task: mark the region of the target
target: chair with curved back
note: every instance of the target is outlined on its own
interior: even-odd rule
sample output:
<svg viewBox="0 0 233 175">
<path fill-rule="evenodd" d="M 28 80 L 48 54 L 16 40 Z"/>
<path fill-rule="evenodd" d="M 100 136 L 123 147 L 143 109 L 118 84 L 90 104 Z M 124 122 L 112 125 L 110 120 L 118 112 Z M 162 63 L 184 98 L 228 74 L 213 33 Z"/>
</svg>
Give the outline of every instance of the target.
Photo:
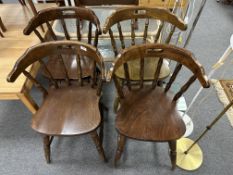
<svg viewBox="0 0 233 175">
<path fill-rule="evenodd" d="M 45 42 L 53 40 L 57 41 L 58 40 L 76 40 L 86 42 L 93 45 L 93 46 L 97 47 L 98 43 L 98 38 L 101 33 L 100 23 L 97 17 L 93 11 L 89 9 L 81 7 L 53 7 L 55 8 L 50 8 L 39 11 L 36 16 L 32 18 L 24 30 L 24 35 L 30 35 L 33 31 L 37 35 L 41 42 Z M 62 69 L 62 65 L 58 62 L 56 58 L 50 60 L 47 64 L 48 68 L 52 74 L 55 79 L 65 79 L 65 74 L 59 69 Z M 77 67 L 77 64 L 75 64 L 75 57 L 64 60 L 67 67 L 70 78 L 74 79 L 78 79 L 79 77 L 76 71 Z M 90 65 L 87 59 L 81 57 L 81 65 L 85 70 L 82 76 L 85 77 L 89 77 L 91 74 L 90 69 L 91 71 Z M 42 32 L 41 33 L 39 27 L 43 24 L 47 26 L 48 31 L 46 35 Z M 80 21 L 85 24 L 85 27 L 81 26 Z M 74 24 L 69 28 L 67 23 Z M 85 29 L 88 34 L 85 35 Z"/>
<path fill-rule="evenodd" d="M 101 114 L 101 103 L 99 102 L 102 86 L 102 82 L 104 78 L 104 66 L 102 58 L 97 49 L 87 44 L 75 41 L 58 41 L 54 42 L 48 42 L 37 45 L 30 48 L 21 56 L 8 76 L 8 82 L 13 82 L 22 74 L 28 78 L 31 83 L 42 92 L 43 100 L 38 110 L 33 117 L 31 127 L 36 131 L 44 136 L 44 146 L 45 156 L 48 163 L 50 162 L 50 146 L 54 136 L 72 136 L 77 135 L 90 134 L 102 159 L 105 160 L 104 150 L 102 146 L 103 128 L 103 124 Z M 47 67 L 46 64 L 51 55 L 56 55 L 56 59 L 57 57 L 63 66 L 63 70 L 61 71 L 67 72 L 67 68 L 63 61 L 67 58 L 67 55 L 76 55 L 76 59 L 79 71 L 76 71 L 79 76 L 79 82 L 72 81 L 67 73 L 66 75 L 66 83 L 57 81 L 53 76 Z M 49 80 L 53 84 L 47 87 L 44 80 L 42 84 L 41 78 L 36 78 L 28 72 L 29 67 L 36 63 L 42 65 L 49 75 Z M 93 65 L 92 75 L 92 79 L 91 83 L 82 79 L 81 74 L 83 70 L 80 64 L 80 57 L 86 57 L 90 58 Z M 99 75 L 95 73 L 96 66 L 100 71 Z M 97 128 L 101 128 L 99 134 L 97 132 Z"/>
<path fill-rule="evenodd" d="M 115 165 L 120 158 L 123 151 L 126 138 L 130 138 L 143 141 L 164 142 L 168 142 L 170 147 L 170 156 L 172 164 L 172 168 L 174 169 L 176 164 L 176 140 L 182 137 L 186 130 L 185 125 L 181 117 L 176 108 L 176 102 L 187 90 L 194 81 L 198 79 L 202 86 L 205 88 L 209 87 L 209 83 L 202 67 L 195 59 L 192 53 L 176 46 L 160 44 L 143 44 L 131 47 L 126 49 L 120 54 L 115 62 L 112 75 L 120 100 L 120 108 L 117 113 L 116 120 L 116 128 L 119 134 L 118 141 L 118 146 L 115 157 Z M 159 75 L 164 59 L 168 59 L 174 67 L 172 75 L 164 87 L 158 86 Z M 129 70 L 126 68 L 129 61 L 139 60 L 140 64 L 140 70 L 136 73 L 140 78 L 138 86 L 132 86 L 130 79 Z M 144 74 L 146 68 L 144 62 L 149 58 L 159 58 L 158 65 L 154 63 L 155 70 L 153 73 L 153 80 L 151 81 L 144 80 Z M 121 77 L 118 76 L 117 72 L 123 65 L 124 69 L 124 73 L 128 75 L 124 84 L 118 82 Z M 173 87 L 175 81 L 181 83 L 178 77 L 178 74 L 183 76 L 191 74 L 191 75 L 186 82 L 185 77 L 181 77 L 182 83 L 181 88 L 175 91 Z M 183 71 L 187 71 L 184 74 Z"/>
<path fill-rule="evenodd" d="M 103 29 L 103 33 L 107 34 L 108 32 L 111 39 L 112 48 L 116 57 L 119 51 L 133 45 L 144 43 L 162 43 L 169 44 L 176 29 L 177 28 L 181 30 L 186 30 L 187 28 L 186 24 L 180 19 L 173 14 L 167 9 L 156 8 L 142 7 L 130 7 L 116 10 L 111 16 L 107 18 Z M 133 62 L 130 63 L 128 68 L 131 80 L 138 80 L 141 78 L 136 75 L 139 68 L 139 62 Z M 152 73 L 155 67 L 151 67 L 152 62 L 158 62 L 158 59 L 148 59 L 145 63 L 146 70 L 145 75 L 145 79 L 151 80 L 153 77 Z M 167 78 L 170 74 L 169 68 L 167 64 L 163 64 L 162 71 L 159 77 L 161 79 Z M 116 74 L 123 79 L 126 79 L 126 75 L 124 75 L 123 67 L 121 67 Z M 161 39 L 161 35 L 166 32 L 167 29 L 170 29 L 169 33 Z M 120 49 L 115 40 L 119 38 L 120 40 Z M 137 20 L 139 24 L 139 27 L 136 31 L 135 25 Z M 130 38 L 125 37 L 127 33 L 130 33 Z M 131 40 L 131 43 L 126 41 Z M 167 26 L 169 23 L 170 27 Z M 154 31 L 152 32 L 148 30 Z M 114 32 L 112 31 L 117 30 Z"/>
</svg>

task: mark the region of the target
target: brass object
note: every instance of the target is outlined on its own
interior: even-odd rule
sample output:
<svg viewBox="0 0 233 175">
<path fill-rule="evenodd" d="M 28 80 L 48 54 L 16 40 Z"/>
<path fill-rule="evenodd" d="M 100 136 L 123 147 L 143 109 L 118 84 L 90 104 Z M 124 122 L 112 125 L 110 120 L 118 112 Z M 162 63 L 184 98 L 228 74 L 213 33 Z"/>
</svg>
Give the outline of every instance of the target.
<svg viewBox="0 0 233 175">
<path fill-rule="evenodd" d="M 186 150 L 195 142 L 188 138 L 182 138 L 177 141 L 177 163 L 176 163 L 179 168 L 189 171 L 193 171 L 197 169 L 202 165 L 203 159 L 203 153 L 201 149 L 198 144 L 195 144 L 189 152 L 185 154 Z"/>
<path fill-rule="evenodd" d="M 203 154 L 200 147 L 199 147 L 197 143 L 204 137 L 207 133 L 224 115 L 229 108 L 233 106 L 233 99 L 218 115 L 211 123 L 211 124 L 206 127 L 206 128 L 198 138 L 194 141 L 191 140 L 187 138 L 183 138 L 177 141 L 177 163 L 176 161 L 177 166 L 183 169 L 188 171 L 192 171 L 198 169 L 201 165 L 203 161 Z"/>
</svg>

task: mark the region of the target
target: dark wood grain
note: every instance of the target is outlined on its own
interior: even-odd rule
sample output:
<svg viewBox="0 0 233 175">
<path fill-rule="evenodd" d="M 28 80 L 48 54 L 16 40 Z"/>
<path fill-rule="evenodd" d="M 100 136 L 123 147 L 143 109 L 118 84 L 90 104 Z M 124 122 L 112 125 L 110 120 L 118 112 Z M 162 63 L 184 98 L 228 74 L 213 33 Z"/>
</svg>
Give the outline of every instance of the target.
<svg viewBox="0 0 233 175">
<path fill-rule="evenodd" d="M 32 128 L 38 132 L 48 135 L 78 135 L 88 133 L 96 129 L 100 124 L 101 119 L 98 104 L 99 98 L 96 94 L 96 90 L 88 86 L 76 87 L 72 86 L 68 87 L 56 89 L 50 89 L 49 94 L 45 99 L 43 103 L 37 112 L 32 119 Z"/>
<path fill-rule="evenodd" d="M 119 132 L 120 133 L 128 137 L 140 140 L 155 141 L 164 141 L 175 140 L 181 137 L 185 132 L 185 126 L 176 109 L 176 103 L 172 102 L 171 94 L 168 95 L 164 93 L 163 88 L 158 87 L 154 90 L 147 86 L 143 87 L 145 88 L 129 91 L 124 88 L 124 94 L 125 96 L 123 100 L 121 100 L 121 107 L 117 113 L 116 122 L 116 127 Z"/>
</svg>

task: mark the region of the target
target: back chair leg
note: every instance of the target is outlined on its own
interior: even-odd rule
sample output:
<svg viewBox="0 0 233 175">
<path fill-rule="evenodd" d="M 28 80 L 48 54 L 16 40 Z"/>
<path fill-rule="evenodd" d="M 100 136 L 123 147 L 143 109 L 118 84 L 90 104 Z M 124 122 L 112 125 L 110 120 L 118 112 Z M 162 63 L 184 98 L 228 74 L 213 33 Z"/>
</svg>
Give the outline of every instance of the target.
<svg viewBox="0 0 233 175">
<path fill-rule="evenodd" d="M 48 163 L 52 162 L 51 161 L 50 156 L 50 145 L 51 141 L 49 136 L 45 135 L 43 139 L 44 145 L 44 152 L 47 164 Z"/>
<path fill-rule="evenodd" d="M 7 30 L 0 16 L 0 27 L 3 32 L 6 32 Z"/>
<path fill-rule="evenodd" d="M 99 104 L 99 108 L 101 116 L 101 119 L 100 132 L 99 132 L 101 144 L 103 144 L 103 137 L 104 127 L 104 123 L 107 119 L 108 118 L 104 118 L 104 111 L 107 112 L 109 111 L 108 107 L 104 104 L 101 102 Z"/>
<path fill-rule="evenodd" d="M 90 134 L 96 146 L 98 152 L 103 161 L 107 162 L 105 161 L 107 161 L 105 155 L 104 150 L 101 143 L 100 138 L 98 135 L 96 130 L 90 133 Z"/>
<path fill-rule="evenodd" d="M 100 136 L 100 142 L 102 146 L 103 144 L 103 140 L 104 126 L 104 120 L 103 117 L 101 122 L 99 136 L 100 134 L 99 138 Z"/>
<path fill-rule="evenodd" d="M 104 108 L 103 103 L 100 102 L 99 104 L 99 108 L 101 116 L 101 122 L 99 134 L 101 145 L 103 144 L 103 139 L 104 125 Z"/>
<path fill-rule="evenodd" d="M 119 103 L 120 101 L 118 96 L 116 96 L 114 100 L 114 104 L 113 109 L 114 107 L 114 112 L 117 113 L 119 107 Z"/>
<path fill-rule="evenodd" d="M 176 166 L 176 159 L 177 155 L 176 150 L 176 140 L 174 141 L 169 141 L 170 153 L 170 157 L 172 165 L 172 170 L 174 170 Z"/>
<path fill-rule="evenodd" d="M 126 138 L 126 137 L 120 134 L 118 136 L 118 144 L 116 153 L 114 163 L 115 168 L 119 159 L 120 160 L 122 154 L 124 149 Z"/>
<path fill-rule="evenodd" d="M 3 39 L 4 37 L 4 36 L 2 32 L 1 31 L 0 29 L 0 35 Z"/>
</svg>

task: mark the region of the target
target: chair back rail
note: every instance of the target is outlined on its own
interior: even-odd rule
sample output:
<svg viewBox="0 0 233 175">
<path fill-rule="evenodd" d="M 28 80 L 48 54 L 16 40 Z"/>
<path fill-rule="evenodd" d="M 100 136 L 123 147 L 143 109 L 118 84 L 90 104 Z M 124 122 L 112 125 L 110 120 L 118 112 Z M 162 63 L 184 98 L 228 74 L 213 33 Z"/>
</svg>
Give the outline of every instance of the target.
<svg viewBox="0 0 233 175">
<path fill-rule="evenodd" d="M 135 44 L 146 43 L 163 43 L 168 44 L 171 42 L 174 32 L 178 29 L 183 31 L 187 29 L 187 25 L 179 18 L 168 10 L 160 8 L 138 7 L 130 7 L 116 10 L 111 16 L 107 18 L 103 29 L 103 33 L 109 33 L 114 54 L 117 56 L 120 51 L 130 46 L 134 46 Z M 160 57 L 157 65 L 156 64 L 152 71 L 157 70 L 153 75 L 148 75 L 148 79 L 154 80 L 153 87 L 154 87 L 161 81 L 160 73 L 164 66 L 164 58 Z M 125 73 L 123 74 L 120 69 L 117 74 L 121 75 L 122 80 L 126 81 L 129 88 L 131 87 L 130 80 L 134 79 L 141 79 L 139 77 L 135 75 L 129 78 L 129 68 L 134 67 L 138 64 L 143 64 L 134 62 L 130 65 L 125 65 L 129 63 L 124 64 L 123 68 Z M 131 42 L 127 42 L 128 37 L 125 35 L 129 33 L 125 30 L 130 30 L 130 37 Z M 145 62 L 144 66 L 148 69 L 149 62 Z M 130 22 L 130 28 L 126 25 L 127 21 Z M 120 44 L 117 45 L 117 41 L 118 37 L 120 41 Z M 136 32 L 138 26 L 140 26 L 140 30 Z M 112 31 L 117 28 L 117 33 Z M 142 35 L 140 40 L 137 36 Z M 168 72 L 167 74 L 164 78 L 170 75 Z M 138 23 L 141 21 L 140 25 Z M 122 25 L 124 21 L 124 26 Z M 119 45 L 119 49 L 117 46 Z M 141 74 L 141 78 L 143 75 Z"/>
<path fill-rule="evenodd" d="M 158 57 L 160 58 L 157 66 L 155 70 L 154 76 L 154 80 L 151 81 L 151 89 L 155 89 L 158 85 L 157 80 L 158 82 L 158 76 L 160 72 L 162 63 L 162 59 L 161 58 L 165 58 L 172 61 L 176 62 L 176 66 L 164 89 L 164 93 L 167 93 L 170 89 L 172 85 L 175 81 L 182 67 L 186 67 L 192 74 L 190 78 L 185 82 L 174 96 L 172 101 L 175 101 L 181 97 L 195 80 L 198 79 L 202 86 L 205 88 L 209 87 L 209 83 L 207 78 L 204 72 L 204 70 L 200 63 L 196 60 L 192 53 L 186 50 L 172 45 L 160 44 L 140 44 L 142 45 L 133 46 L 126 49 L 119 54 L 114 64 L 113 74 L 113 78 L 120 98 L 124 98 L 124 94 L 123 89 L 125 85 L 126 85 L 130 91 L 132 89 L 131 85 L 132 81 L 130 81 L 130 77 L 128 72 L 127 63 L 134 60 L 140 60 L 140 69 L 138 73 L 140 78 L 139 83 L 139 88 L 143 88 L 145 80 L 144 79 L 144 63 L 146 59 L 151 58 L 155 59 Z M 126 77 L 126 84 L 120 83 L 119 78 L 116 73 L 121 66 L 124 66 L 124 70 Z"/>
<path fill-rule="evenodd" d="M 163 31 L 165 24 L 166 23 L 171 24 L 170 31 L 166 39 L 165 38 L 165 43 L 170 43 L 172 37 L 176 29 L 177 28 L 181 30 L 185 30 L 187 29 L 187 25 L 179 18 L 170 12 L 169 10 L 160 8 L 138 7 L 127 7 L 129 8 L 125 8 L 119 9 L 115 12 L 109 17 L 108 17 L 106 21 L 103 29 L 103 33 L 109 33 L 114 53 L 115 53 L 116 56 L 118 54 L 118 50 L 116 46 L 116 36 L 113 35 L 112 28 L 113 26 L 117 25 L 117 27 L 121 44 L 121 49 L 125 49 L 124 33 L 121 24 L 121 22 L 128 20 L 131 20 L 131 45 L 135 45 L 135 36 L 136 38 L 135 29 L 137 24 L 137 20 L 140 19 L 144 19 L 145 21 L 143 35 L 143 39 L 142 43 L 146 43 L 146 42 L 148 35 L 148 29 L 150 24 L 150 20 L 155 20 L 159 21 L 159 24 L 156 35 L 154 37 L 154 43 L 158 42 L 160 36 Z"/>
<path fill-rule="evenodd" d="M 136 20 L 141 19 L 145 19 L 144 29 L 143 34 L 143 39 L 142 43 L 146 43 L 146 40 L 148 36 L 148 30 L 150 22 L 150 20 L 156 20 L 160 23 L 156 34 L 154 37 L 154 43 L 158 42 L 160 36 L 163 31 L 165 24 L 165 22 L 172 25 L 170 28 L 170 31 L 165 41 L 166 44 L 169 44 L 174 33 L 176 29 L 177 28 L 181 30 L 185 30 L 187 29 L 187 25 L 179 18 L 168 10 L 166 9 L 157 8 L 141 7 L 128 7 L 130 8 L 126 8 L 120 9 L 115 12 L 109 17 L 108 17 L 106 21 L 103 29 L 103 33 L 109 33 L 114 53 L 116 54 L 117 56 L 118 52 L 116 45 L 115 36 L 113 35 L 112 28 L 113 26 L 117 25 L 117 27 L 121 44 L 121 48 L 123 49 L 125 48 L 125 44 L 122 26 L 121 27 L 121 22 L 128 20 L 131 20 L 131 45 L 135 45 L 135 32 Z"/>
<path fill-rule="evenodd" d="M 50 23 L 56 20 L 59 20 L 63 29 L 64 34 L 66 39 L 69 40 L 71 39 L 70 33 L 68 32 L 68 28 L 66 23 L 66 19 L 72 19 L 76 20 L 77 40 L 81 40 L 82 36 L 81 35 L 81 26 L 80 21 L 84 22 L 85 21 L 89 22 L 88 33 L 88 43 L 91 44 L 93 38 L 92 35 L 93 24 L 95 27 L 94 43 L 93 45 L 97 46 L 98 42 L 98 37 L 101 32 L 100 23 L 98 18 L 92 10 L 86 8 L 80 7 L 53 7 L 55 8 L 50 8 L 39 11 L 37 15 L 32 18 L 24 30 L 24 35 L 29 35 L 33 32 L 37 35 L 41 42 L 45 42 L 47 40 L 42 37 L 44 35 L 39 32 L 38 27 L 42 25 L 42 24 L 46 24 L 51 38 L 49 39 L 58 40 L 58 38 L 55 34 L 55 32 Z"/>
<path fill-rule="evenodd" d="M 101 33 L 100 23 L 97 17 L 93 11 L 89 9 L 82 7 L 53 7 L 55 8 L 50 8 L 39 11 L 37 15 L 32 18 L 24 30 L 24 35 L 30 35 L 33 31 L 37 35 L 41 42 L 45 42 L 53 40 L 55 41 L 62 40 L 74 40 L 83 41 L 93 45 L 93 46 L 97 47 L 98 43 L 98 38 Z M 65 64 L 68 64 L 73 62 L 72 58 L 64 60 L 61 55 L 58 54 L 60 67 L 64 68 L 59 72 L 50 71 L 54 73 L 54 79 L 64 79 L 69 83 L 68 73 L 72 74 L 74 79 L 79 79 L 80 75 L 76 76 L 76 72 L 74 72 L 74 68 L 71 67 L 72 65 L 67 66 L 67 68 L 64 67 Z M 77 31 L 72 32 L 70 31 L 66 20 L 72 20 Z M 82 29 L 83 25 L 86 21 L 87 25 L 87 42 L 84 36 L 83 38 L 84 32 Z M 48 30 L 47 34 L 40 32 L 39 27 L 42 25 L 46 25 Z M 54 60 L 50 60 L 52 61 L 47 64 L 48 69 L 53 69 Z M 55 25 L 55 21 L 57 26 L 61 27 L 63 33 L 59 33 L 53 25 Z M 90 71 L 85 74 L 81 73 L 83 77 L 88 77 L 91 73 Z M 81 55 L 79 59 L 86 61 Z M 48 75 L 47 70 L 45 76 L 49 76 Z M 79 64 L 76 65 L 79 66 Z"/>
<path fill-rule="evenodd" d="M 67 55 L 76 55 L 77 64 L 80 65 L 80 57 L 85 57 L 92 60 L 93 64 L 93 72 L 96 72 L 97 66 L 100 71 L 97 75 L 92 75 L 92 81 L 91 85 L 94 89 L 97 84 L 97 94 L 100 95 L 102 83 L 104 79 L 104 65 L 102 57 L 96 48 L 88 44 L 76 41 L 53 41 L 51 42 L 41 43 L 26 50 L 24 54 L 19 58 L 15 65 L 13 69 L 9 74 L 7 80 L 9 82 L 14 82 L 18 78 L 20 74 L 24 74 L 42 93 L 44 97 L 49 93 L 45 86 L 41 83 L 28 71 L 28 67 L 34 64 L 39 62 L 39 63 L 46 68 L 44 70 L 48 72 L 49 77 L 49 81 L 53 83 L 53 88 L 60 88 L 64 86 L 63 84 L 59 84 L 59 82 L 55 79 L 53 77 L 46 65 L 45 61 L 51 58 L 52 55 L 56 55 L 56 58 L 63 62 Z M 69 86 L 72 84 L 68 74 L 66 74 L 67 86 Z M 83 71 L 81 66 L 77 66 L 78 70 L 76 71 L 82 73 Z M 80 85 L 83 86 L 83 81 L 80 76 Z M 64 63 L 63 65 L 64 71 L 67 71 Z"/>
</svg>

